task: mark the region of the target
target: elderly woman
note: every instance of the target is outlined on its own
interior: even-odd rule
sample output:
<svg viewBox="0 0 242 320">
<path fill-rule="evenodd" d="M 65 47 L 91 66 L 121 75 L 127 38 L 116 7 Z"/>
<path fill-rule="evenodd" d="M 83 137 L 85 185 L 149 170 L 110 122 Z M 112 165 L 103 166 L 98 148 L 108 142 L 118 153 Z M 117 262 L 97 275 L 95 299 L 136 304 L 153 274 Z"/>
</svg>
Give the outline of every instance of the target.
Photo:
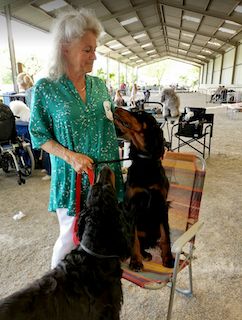
<svg viewBox="0 0 242 320">
<path fill-rule="evenodd" d="M 96 77 L 88 75 L 92 70 L 96 57 L 95 53 L 97 44 L 97 40 L 102 30 L 100 23 L 94 15 L 85 9 L 81 10 L 67 13 L 58 18 L 54 30 L 54 54 L 48 78 L 41 79 L 35 84 L 30 125 L 30 130 L 33 144 L 35 148 L 41 148 L 51 154 L 51 181 L 49 211 L 56 211 L 60 227 L 60 233 L 54 247 L 51 265 L 53 269 L 58 263 L 74 246 L 72 238 L 73 223 L 75 214 L 76 194 L 76 173 L 82 174 L 82 193 L 81 197 L 82 205 L 86 197 L 89 186 L 87 173 L 88 169 L 92 169 L 95 162 L 105 160 L 119 159 L 118 144 L 112 117 L 112 101 L 104 82 Z M 122 177 L 119 163 L 114 163 L 109 165 L 116 173 L 116 189 L 119 199 L 122 199 L 123 192 Z"/>
</svg>

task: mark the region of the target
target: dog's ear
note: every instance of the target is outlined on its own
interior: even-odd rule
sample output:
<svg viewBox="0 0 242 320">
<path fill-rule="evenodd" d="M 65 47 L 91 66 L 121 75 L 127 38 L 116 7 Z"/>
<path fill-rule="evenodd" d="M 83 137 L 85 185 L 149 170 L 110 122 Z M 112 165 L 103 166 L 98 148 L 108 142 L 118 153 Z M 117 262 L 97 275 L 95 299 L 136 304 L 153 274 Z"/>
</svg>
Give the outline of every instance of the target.
<svg viewBox="0 0 242 320">
<path fill-rule="evenodd" d="M 158 159 L 164 156 L 164 140 L 163 131 L 157 123 L 155 119 L 152 119 L 152 121 L 149 121 L 147 127 L 145 137 L 146 140 L 145 143 L 147 150 L 154 158 Z"/>
</svg>

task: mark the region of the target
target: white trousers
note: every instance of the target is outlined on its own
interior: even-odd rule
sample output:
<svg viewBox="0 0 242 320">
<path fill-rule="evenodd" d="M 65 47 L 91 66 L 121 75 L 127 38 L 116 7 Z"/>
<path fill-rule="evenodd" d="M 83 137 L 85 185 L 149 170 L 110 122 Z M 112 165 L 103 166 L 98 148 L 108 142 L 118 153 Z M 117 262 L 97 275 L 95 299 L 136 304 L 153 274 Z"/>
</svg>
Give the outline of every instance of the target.
<svg viewBox="0 0 242 320">
<path fill-rule="evenodd" d="M 58 218 L 60 230 L 59 236 L 54 246 L 53 251 L 51 266 L 52 269 L 56 267 L 59 262 L 65 257 L 65 255 L 75 248 L 75 246 L 73 242 L 73 234 L 72 232 L 73 224 L 75 217 L 73 216 L 69 216 L 67 215 L 68 209 L 64 208 L 57 208 L 56 213 Z"/>
<path fill-rule="evenodd" d="M 130 142 L 125 141 L 124 143 L 124 147 L 123 158 L 127 158 L 129 157 L 130 147 Z M 123 167 L 126 167 L 127 168 L 131 166 L 132 162 L 131 160 L 125 160 L 127 161 L 123 161 Z"/>
</svg>

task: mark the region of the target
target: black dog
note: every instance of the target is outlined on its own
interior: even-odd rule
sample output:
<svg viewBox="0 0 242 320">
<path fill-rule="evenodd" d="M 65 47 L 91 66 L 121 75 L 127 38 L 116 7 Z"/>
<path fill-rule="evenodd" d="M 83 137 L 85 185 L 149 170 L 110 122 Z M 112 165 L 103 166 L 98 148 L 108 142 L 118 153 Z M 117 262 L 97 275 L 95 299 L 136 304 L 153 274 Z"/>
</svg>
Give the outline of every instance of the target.
<svg viewBox="0 0 242 320">
<path fill-rule="evenodd" d="M 132 164 L 128 170 L 126 186 L 125 203 L 126 210 L 133 216 L 135 228 L 134 229 L 134 247 L 129 266 L 132 270 L 139 271 L 143 268 L 142 259 L 150 260 L 152 258 L 151 254 L 145 251 L 145 249 L 156 245 L 159 238 L 160 244 L 162 260 L 163 265 L 167 267 L 173 267 L 174 261 L 171 253 L 169 228 L 168 221 L 168 209 L 169 205 L 166 200 L 169 187 L 169 183 L 161 163 L 161 159 L 164 153 L 164 144 L 163 133 L 156 121 L 153 117 L 145 112 L 130 112 L 118 107 L 114 114 L 114 122 L 123 137 L 131 142 L 129 158 L 132 159 Z"/>
<path fill-rule="evenodd" d="M 74 250 L 61 261 L 57 267 L 23 290 L 19 291 L 0 301 L 0 319 L 3 320 L 77 320 L 118 320 L 122 302 L 121 274 L 120 259 L 129 257 L 129 245 L 126 239 L 126 233 L 125 224 L 122 213 L 118 206 L 114 188 L 114 174 L 108 167 L 104 167 L 101 171 L 97 182 L 91 189 L 88 196 L 86 207 L 81 213 L 79 223 L 78 235 L 81 240 L 80 246 Z"/>
</svg>

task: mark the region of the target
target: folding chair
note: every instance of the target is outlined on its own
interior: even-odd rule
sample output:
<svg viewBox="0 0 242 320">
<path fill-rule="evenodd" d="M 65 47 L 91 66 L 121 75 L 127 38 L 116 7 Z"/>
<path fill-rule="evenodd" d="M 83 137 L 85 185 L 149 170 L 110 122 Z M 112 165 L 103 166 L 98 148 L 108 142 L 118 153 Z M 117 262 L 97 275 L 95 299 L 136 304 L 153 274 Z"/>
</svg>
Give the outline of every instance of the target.
<svg viewBox="0 0 242 320">
<path fill-rule="evenodd" d="M 181 147 L 187 146 L 198 152 L 205 158 L 206 156 L 206 150 L 208 156 L 210 156 L 211 144 L 211 139 L 213 134 L 213 130 L 214 114 L 206 114 L 206 109 L 202 108 L 189 108 L 194 114 L 189 120 L 185 120 L 186 118 L 186 113 L 182 113 L 177 124 L 173 125 L 171 132 L 171 150 L 173 151 L 177 150 L 179 152 Z M 178 139 L 176 148 L 174 145 L 174 137 Z"/>
<path fill-rule="evenodd" d="M 152 249 L 153 260 L 148 262 L 143 261 L 144 269 L 142 272 L 134 272 L 128 269 L 128 261 L 122 264 L 123 272 L 123 278 L 134 283 L 139 286 L 146 289 L 159 289 L 167 285 L 171 287 L 169 303 L 167 315 L 167 320 L 171 319 L 172 310 L 175 291 L 183 294 L 187 296 L 192 296 L 193 292 L 192 279 L 192 265 L 195 237 L 203 224 L 198 221 L 203 188 L 205 176 L 205 160 L 200 156 L 190 153 L 180 153 L 167 151 L 162 162 L 168 178 L 170 182 L 170 187 L 168 195 L 168 201 L 170 201 L 169 220 L 172 249 L 172 253 L 175 258 L 175 264 L 173 269 L 163 267 L 161 263 L 160 253 L 158 249 Z M 188 266 L 188 289 L 184 290 L 176 287 L 177 274 Z"/>
</svg>

